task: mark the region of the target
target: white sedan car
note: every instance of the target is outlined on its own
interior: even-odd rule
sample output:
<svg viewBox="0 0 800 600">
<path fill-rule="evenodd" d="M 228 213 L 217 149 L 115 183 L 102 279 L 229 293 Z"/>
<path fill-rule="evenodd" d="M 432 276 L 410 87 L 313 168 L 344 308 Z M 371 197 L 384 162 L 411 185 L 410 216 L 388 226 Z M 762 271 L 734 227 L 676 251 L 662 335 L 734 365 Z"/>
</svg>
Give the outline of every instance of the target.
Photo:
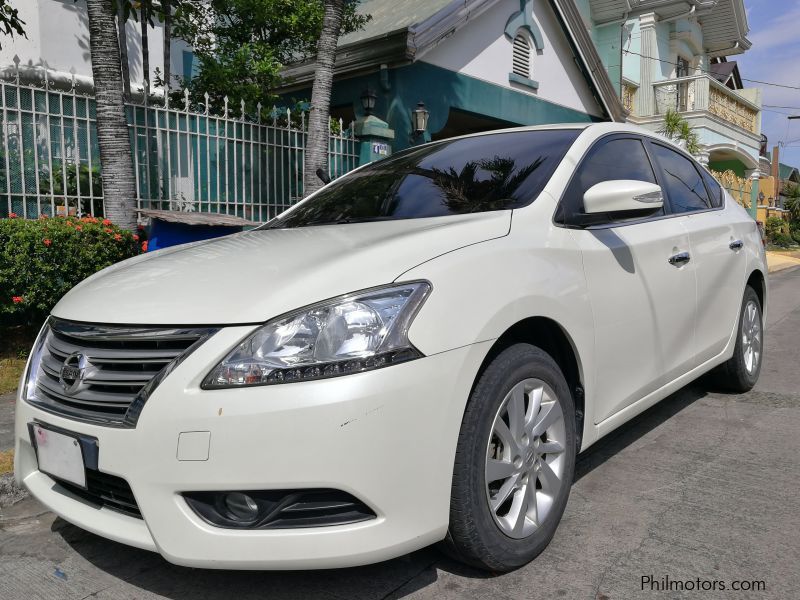
<svg viewBox="0 0 800 600">
<path fill-rule="evenodd" d="M 757 224 L 696 161 L 666 140 L 631 125 L 599 124 L 538 127 L 486 133 L 423 145 L 353 171 L 254 231 L 147 254 L 108 268 L 77 286 L 56 305 L 32 352 L 16 409 L 16 476 L 39 501 L 73 524 L 119 542 L 159 552 L 170 562 L 195 567 L 242 569 L 295 569 L 340 567 L 382 561 L 437 542 L 463 562 L 495 571 L 511 570 L 533 559 L 551 540 L 567 503 L 577 454 L 640 412 L 713 368 L 720 383 L 739 393 L 753 387 L 760 373 L 767 288 L 765 254 Z"/>
</svg>

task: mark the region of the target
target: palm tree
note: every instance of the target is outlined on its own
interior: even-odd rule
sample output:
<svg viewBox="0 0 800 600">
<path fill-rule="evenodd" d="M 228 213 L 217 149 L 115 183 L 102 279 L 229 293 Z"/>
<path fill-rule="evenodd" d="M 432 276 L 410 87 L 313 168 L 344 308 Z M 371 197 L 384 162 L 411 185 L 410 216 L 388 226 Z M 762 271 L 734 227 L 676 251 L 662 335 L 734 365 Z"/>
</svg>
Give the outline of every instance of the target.
<svg viewBox="0 0 800 600">
<path fill-rule="evenodd" d="M 120 53 L 115 24 L 115 10 L 111 0 L 87 0 L 90 50 L 96 101 L 96 121 L 104 190 L 105 216 L 120 226 L 132 230 L 136 227 L 135 204 L 136 191 L 132 156 L 124 105 Z"/>
<path fill-rule="evenodd" d="M 784 196 L 783 207 L 790 213 L 791 221 L 800 221 L 800 184 L 787 184 L 782 193 L 783 198 Z"/>
<path fill-rule="evenodd" d="M 661 127 L 657 132 L 678 143 L 682 142 L 686 151 L 693 155 L 697 155 L 701 150 L 698 136 L 693 130 L 689 122 L 685 119 L 676 111 L 672 109 L 668 109 L 665 114 Z"/>
<path fill-rule="evenodd" d="M 305 151 L 304 174 L 304 195 L 309 195 L 323 186 L 323 180 L 317 173 L 322 173 L 327 179 L 328 165 L 329 123 L 330 103 L 336 49 L 342 22 L 345 0 L 324 0 L 324 13 L 321 33 L 317 45 L 317 66 L 312 91 L 311 104 L 309 112 L 308 131 Z"/>
<path fill-rule="evenodd" d="M 126 23 L 127 19 L 127 9 L 126 5 L 129 0 L 117 0 L 117 24 L 118 38 L 121 60 L 121 68 L 123 84 L 123 90 L 126 97 L 130 97 L 130 76 L 128 55 L 127 48 Z"/>
<path fill-rule="evenodd" d="M 165 95 L 169 93 L 171 73 L 171 34 L 172 21 L 171 4 L 170 0 L 162 0 L 161 4 L 161 8 L 163 15 L 163 68 L 164 90 Z"/>
<path fill-rule="evenodd" d="M 144 93 L 148 94 L 150 90 L 150 69 L 149 54 L 148 31 L 150 23 L 150 0 L 143 0 L 140 5 L 141 42 L 142 48 L 142 65 L 144 89 Z"/>
</svg>

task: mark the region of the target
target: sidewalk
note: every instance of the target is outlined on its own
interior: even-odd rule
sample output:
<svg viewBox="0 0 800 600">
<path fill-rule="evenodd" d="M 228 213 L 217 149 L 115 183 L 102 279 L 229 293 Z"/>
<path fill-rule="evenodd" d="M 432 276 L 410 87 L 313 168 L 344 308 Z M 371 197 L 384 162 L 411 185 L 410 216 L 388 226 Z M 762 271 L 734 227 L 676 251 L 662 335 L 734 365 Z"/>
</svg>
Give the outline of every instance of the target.
<svg viewBox="0 0 800 600">
<path fill-rule="evenodd" d="M 800 266 L 800 252 L 789 253 L 769 252 L 766 253 L 767 257 L 768 269 L 769 273 L 772 273 L 796 266 Z"/>
</svg>

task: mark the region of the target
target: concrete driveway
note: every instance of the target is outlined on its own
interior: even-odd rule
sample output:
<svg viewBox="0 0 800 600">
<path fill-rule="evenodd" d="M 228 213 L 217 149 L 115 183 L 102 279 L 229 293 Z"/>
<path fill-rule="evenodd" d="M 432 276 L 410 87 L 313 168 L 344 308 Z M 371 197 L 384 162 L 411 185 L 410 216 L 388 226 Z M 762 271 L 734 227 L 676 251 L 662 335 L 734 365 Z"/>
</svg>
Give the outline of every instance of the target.
<svg viewBox="0 0 800 600">
<path fill-rule="evenodd" d="M 564 598 L 568 599 L 673 598 L 796 598 L 800 589 L 800 499 L 800 463 L 797 458 L 800 436 L 800 269 L 794 268 L 772 276 L 766 360 L 759 385 L 750 394 L 734 395 L 712 392 L 700 382 L 678 392 L 610 436 L 579 458 L 576 479 L 564 518 L 551 545 L 536 561 L 513 573 L 495 577 L 466 568 L 429 549 L 378 565 L 346 570 L 305 572 L 215 572 L 174 567 L 159 556 L 111 542 L 85 532 L 48 513 L 29 498 L 5 510 L 0 519 L 0 598 L 177 598 L 362 599 L 411 598 L 445 600 L 453 598 Z M 668 580 L 683 584 L 664 592 Z M 736 582 L 748 591 L 731 591 Z M 11 416 L 8 407 L 1 407 L 0 415 Z"/>
</svg>

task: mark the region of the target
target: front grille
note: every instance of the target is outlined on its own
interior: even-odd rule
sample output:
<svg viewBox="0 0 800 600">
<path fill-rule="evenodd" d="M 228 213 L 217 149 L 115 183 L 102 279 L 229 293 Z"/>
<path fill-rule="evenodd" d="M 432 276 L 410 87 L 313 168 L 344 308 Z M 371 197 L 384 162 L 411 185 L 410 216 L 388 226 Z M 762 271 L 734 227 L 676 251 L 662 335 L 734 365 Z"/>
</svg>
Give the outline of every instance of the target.
<svg viewBox="0 0 800 600">
<path fill-rule="evenodd" d="M 125 418 L 130 409 L 138 419 L 141 406 L 132 407 L 135 398 L 146 398 L 168 369 L 184 358 L 196 343 L 216 331 L 208 328 L 164 328 L 96 325 L 77 323 L 51 318 L 45 328 L 35 351 L 29 376 L 35 378 L 35 390 L 27 395 L 28 401 L 48 411 L 73 419 L 111 425 L 135 425 L 135 419 Z"/>
<path fill-rule="evenodd" d="M 54 479 L 59 485 L 71 493 L 92 504 L 109 508 L 136 518 L 143 518 L 129 484 L 122 478 L 92 469 L 86 469 L 86 478 L 87 488 L 84 489 L 71 483 L 58 479 Z"/>
</svg>

